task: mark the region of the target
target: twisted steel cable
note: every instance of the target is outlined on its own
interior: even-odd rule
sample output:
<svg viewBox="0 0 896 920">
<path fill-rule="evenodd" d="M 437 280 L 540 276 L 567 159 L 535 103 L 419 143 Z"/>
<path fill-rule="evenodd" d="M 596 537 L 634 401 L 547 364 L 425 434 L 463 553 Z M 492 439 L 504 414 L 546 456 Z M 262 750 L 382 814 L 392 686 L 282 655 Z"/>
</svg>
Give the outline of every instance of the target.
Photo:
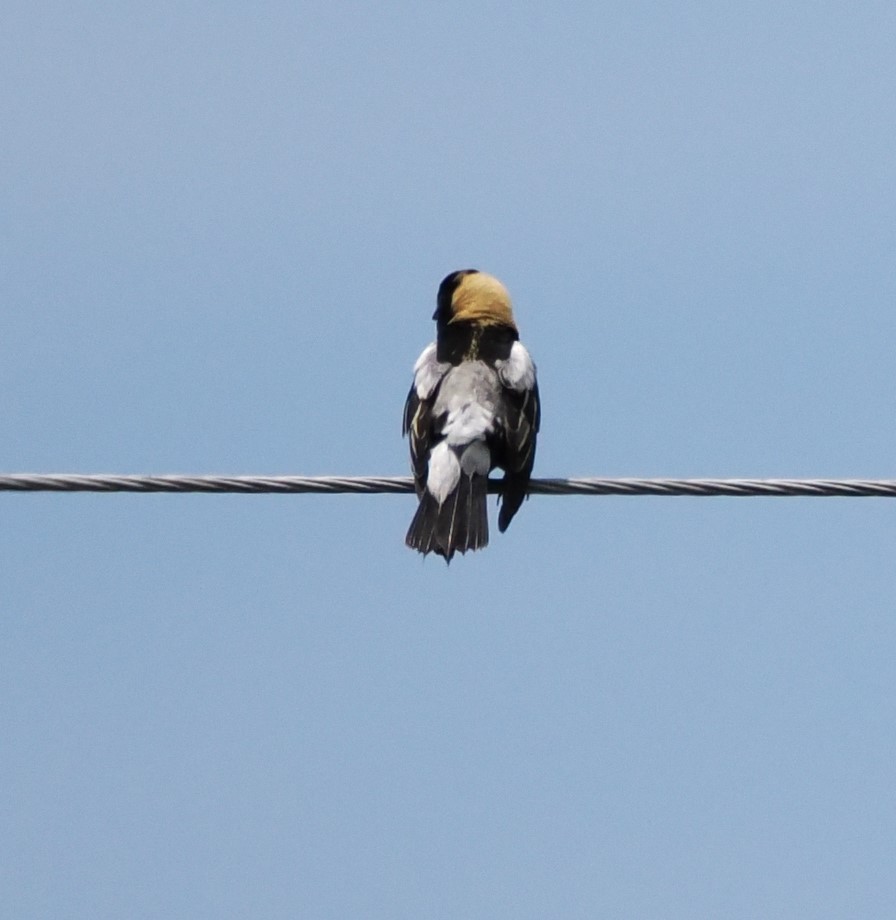
<svg viewBox="0 0 896 920">
<path fill-rule="evenodd" d="M 0 491 L 31 492 L 127 492 L 359 494 L 413 493 L 413 480 L 409 477 L 373 476 L 240 476 L 182 475 L 52 474 L 0 474 Z M 528 493 L 535 495 L 624 495 L 764 497 L 896 497 L 896 480 L 858 479 L 681 479 L 659 478 L 587 478 L 532 479 Z M 495 494 L 501 492 L 501 481 L 491 479 L 488 492 Z"/>
</svg>

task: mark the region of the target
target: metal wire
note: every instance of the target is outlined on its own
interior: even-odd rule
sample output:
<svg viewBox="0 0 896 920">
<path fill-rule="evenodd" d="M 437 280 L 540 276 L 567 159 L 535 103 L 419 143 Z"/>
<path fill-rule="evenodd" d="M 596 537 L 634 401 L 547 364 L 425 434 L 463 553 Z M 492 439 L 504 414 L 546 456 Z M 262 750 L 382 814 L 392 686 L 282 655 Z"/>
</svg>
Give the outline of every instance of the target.
<svg viewBox="0 0 896 920">
<path fill-rule="evenodd" d="M 413 482 L 409 477 L 263 476 L 52 474 L 0 474 L 0 491 L 35 492 L 165 492 L 188 493 L 261 493 L 372 494 L 413 492 Z M 765 497 L 896 497 L 896 480 L 840 479 L 704 479 L 632 478 L 567 478 L 531 480 L 529 494 L 546 495 L 625 495 Z M 500 480 L 490 480 L 489 493 L 501 493 Z"/>
</svg>

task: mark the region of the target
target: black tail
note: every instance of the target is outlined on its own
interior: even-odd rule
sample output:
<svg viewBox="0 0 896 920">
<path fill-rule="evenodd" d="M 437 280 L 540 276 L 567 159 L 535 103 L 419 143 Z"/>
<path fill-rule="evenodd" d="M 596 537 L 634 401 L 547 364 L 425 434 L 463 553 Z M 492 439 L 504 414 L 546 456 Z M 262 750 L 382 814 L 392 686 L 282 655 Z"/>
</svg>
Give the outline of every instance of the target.
<svg viewBox="0 0 896 920">
<path fill-rule="evenodd" d="M 529 469 L 525 469 L 519 473 L 506 472 L 503 478 L 503 489 L 498 524 L 500 533 L 504 533 L 525 499 L 526 499 L 530 476 L 531 463 Z"/>
<path fill-rule="evenodd" d="M 487 496 L 487 477 L 479 475 L 468 476 L 462 472 L 458 485 L 440 506 L 428 490 L 424 491 L 406 537 L 406 545 L 424 554 L 435 552 L 450 562 L 456 550 L 463 553 L 485 547 L 488 543 Z"/>
</svg>

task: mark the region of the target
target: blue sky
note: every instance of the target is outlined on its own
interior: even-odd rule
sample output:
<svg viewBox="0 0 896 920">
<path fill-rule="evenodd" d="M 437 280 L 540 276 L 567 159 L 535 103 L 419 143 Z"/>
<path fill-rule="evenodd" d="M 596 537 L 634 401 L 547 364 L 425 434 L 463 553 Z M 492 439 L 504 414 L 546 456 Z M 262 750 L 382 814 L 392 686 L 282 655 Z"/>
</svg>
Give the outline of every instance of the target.
<svg viewBox="0 0 896 920">
<path fill-rule="evenodd" d="M 896 439 L 892 346 L 896 332 L 896 15 L 891 4 L 572 3 L 528 9 L 516 4 L 10 3 L 0 35 L 0 391 L 2 471 L 402 475 L 409 469 L 399 421 L 414 359 L 430 338 L 436 285 L 449 270 L 477 266 L 509 286 L 524 339 L 538 363 L 544 411 L 537 475 L 893 477 Z M 891 916 L 896 908 L 894 513 L 889 501 L 534 497 L 486 551 L 445 566 L 404 549 L 411 496 L 0 495 L 0 900 L 10 918 L 103 918 L 812 917 Z"/>
</svg>

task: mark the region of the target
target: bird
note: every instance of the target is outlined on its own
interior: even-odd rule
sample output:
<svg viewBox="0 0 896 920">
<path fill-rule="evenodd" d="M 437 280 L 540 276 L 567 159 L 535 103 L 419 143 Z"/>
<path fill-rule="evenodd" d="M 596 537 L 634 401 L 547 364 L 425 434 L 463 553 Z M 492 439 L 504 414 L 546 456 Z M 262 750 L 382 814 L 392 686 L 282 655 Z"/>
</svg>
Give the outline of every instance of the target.
<svg viewBox="0 0 896 920">
<path fill-rule="evenodd" d="M 474 268 L 451 272 L 440 282 L 433 319 L 436 323 L 436 340 L 425 348 L 414 365 L 413 380 L 404 408 L 402 432 L 409 437 L 411 465 L 419 503 L 406 537 L 407 546 L 424 554 L 437 553 L 449 564 L 455 553 L 484 548 L 489 540 L 487 505 L 488 474 L 496 467 L 504 471 L 497 528 L 503 533 L 524 501 L 533 468 L 541 411 L 535 364 L 519 337 L 508 290 L 497 278 Z"/>
</svg>

